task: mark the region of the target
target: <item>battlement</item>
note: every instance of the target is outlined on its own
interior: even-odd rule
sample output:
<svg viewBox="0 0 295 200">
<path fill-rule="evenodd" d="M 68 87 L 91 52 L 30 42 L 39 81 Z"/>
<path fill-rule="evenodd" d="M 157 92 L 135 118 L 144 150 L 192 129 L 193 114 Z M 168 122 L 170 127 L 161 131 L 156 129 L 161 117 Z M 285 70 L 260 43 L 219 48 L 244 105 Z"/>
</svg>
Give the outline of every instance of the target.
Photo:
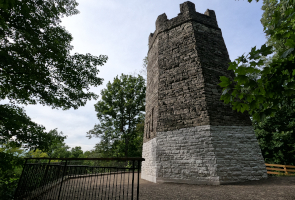
<svg viewBox="0 0 295 200">
<path fill-rule="evenodd" d="M 173 18 L 169 20 L 166 14 L 164 13 L 158 16 L 158 17 L 155 24 L 156 28 L 155 32 L 150 34 L 149 39 L 149 47 L 150 49 L 152 45 L 156 37 L 157 37 L 158 33 L 171 29 L 184 23 L 188 21 L 195 21 L 197 22 L 216 29 L 219 29 L 217 22 L 216 17 L 214 10 L 211 10 L 207 9 L 204 14 L 198 13 L 195 8 L 195 4 L 189 1 L 187 1 L 181 4 L 180 5 L 180 12 L 177 17 Z"/>
<path fill-rule="evenodd" d="M 180 4 L 180 12 L 183 13 L 188 12 L 192 12 L 190 13 L 196 12 L 195 5 L 195 4 L 189 1 L 186 1 L 188 2 L 184 2 L 183 4 Z"/>
</svg>

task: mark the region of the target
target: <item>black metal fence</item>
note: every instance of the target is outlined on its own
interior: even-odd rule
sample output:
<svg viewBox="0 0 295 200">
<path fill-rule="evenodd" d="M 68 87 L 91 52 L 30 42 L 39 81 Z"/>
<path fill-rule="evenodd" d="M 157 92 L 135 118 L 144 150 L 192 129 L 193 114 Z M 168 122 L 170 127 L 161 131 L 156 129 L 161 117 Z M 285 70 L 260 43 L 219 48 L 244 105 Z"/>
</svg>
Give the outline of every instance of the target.
<svg viewBox="0 0 295 200">
<path fill-rule="evenodd" d="M 85 199 L 89 200 L 96 199 L 139 199 L 139 178 L 141 166 L 141 161 L 146 160 L 143 158 L 65 158 L 26 158 L 22 174 L 19 181 L 15 194 L 14 200 L 36 200 L 40 199 L 45 200 L 72 200 Z M 137 188 L 133 188 L 137 183 Z M 131 187 L 129 187 L 129 183 L 131 183 Z M 136 180 L 136 173 L 137 175 L 137 181 Z"/>
</svg>

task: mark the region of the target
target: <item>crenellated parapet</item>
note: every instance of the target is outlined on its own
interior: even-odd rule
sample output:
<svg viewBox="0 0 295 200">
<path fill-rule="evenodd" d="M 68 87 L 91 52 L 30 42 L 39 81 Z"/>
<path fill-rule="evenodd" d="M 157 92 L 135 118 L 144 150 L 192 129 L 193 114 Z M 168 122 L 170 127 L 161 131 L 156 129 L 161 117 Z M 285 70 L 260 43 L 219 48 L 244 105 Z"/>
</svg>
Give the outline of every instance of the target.
<svg viewBox="0 0 295 200">
<path fill-rule="evenodd" d="M 150 49 L 152 45 L 158 34 L 164 31 L 166 31 L 178 26 L 189 21 L 194 21 L 209 27 L 214 28 L 220 30 L 217 23 L 216 16 L 214 10 L 211 10 L 207 9 L 204 14 L 202 14 L 198 12 L 196 12 L 195 6 L 192 2 L 188 1 L 181 4 L 180 5 L 180 12 L 177 17 L 173 18 L 169 20 L 166 14 L 164 13 L 158 16 L 158 17 L 155 24 L 156 24 L 156 28 L 155 32 L 150 34 L 149 39 L 149 49 Z"/>
</svg>

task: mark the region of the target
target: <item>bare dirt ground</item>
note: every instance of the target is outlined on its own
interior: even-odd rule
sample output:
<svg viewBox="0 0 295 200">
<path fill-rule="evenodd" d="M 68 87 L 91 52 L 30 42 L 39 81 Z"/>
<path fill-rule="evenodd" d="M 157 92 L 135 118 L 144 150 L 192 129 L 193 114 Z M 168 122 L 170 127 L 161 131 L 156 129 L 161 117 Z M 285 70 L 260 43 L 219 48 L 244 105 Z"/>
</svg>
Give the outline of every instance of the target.
<svg viewBox="0 0 295 200">
<path fill-rule="evenodd" d="M 250 181 L 241 183 L 237 183 L 229 185 L 220 185 L 216 186 L 206 185 L 195 185 L 168 183 L 153 183 L 140 178 L 139 181 L 139 199 L 142 200 L 191 200 L 237 200 L 235 199 L 244 200 L 295 200 L 295 176 L 291 177 L 269 177 L 267 179 L 256 181 Z M 61 193 L 61 199 L 119 199 L 120 194 L 120 199 L 131 199 L 131 190 L 132 176 L 130 173 L 128 177 L 126 174 L 124 179 L 116 178 L 115 181 L 117 190 L 114 190 L 115 187 L 108 187 L 109 183 L 113 183 L 114 179 L 111 177 L 106 180 L 104 176 L 104 184 L 97 184 L 100 182 L 100 178 L 96 177 L 89 177 L 81 179 L 70 179 L 64 183 L 63 189 Z M 134 199 L 136 199 L 137 189 L 137 172 L 134 178 Z M 48 198 L 41 198 L 44 199 L 56 199 L 55 195 L 49 195 Z M 123 196 L 122 189 L 124 185 L 124 194 Z M 127 190 L 128 192 L 128 198 L 127 198 Z M 119 189 L 121 185 L 121 191 Z M 128 178 L 129 180 L 129 186 L 128 183 Z"/>
<path fill-rule="evenodd" d="M 140 185 L 139 192 L 140 190 L 139 200 L 167 200 L 171 199 L 176 200 L 200 200 L 246 200 L 295 200 L 295 177 L 268 177 L 268 179 L 256 181 L 250 181 L 242 183 L 238 183 L 230 185 L 220 185 L 216 186 L 202 185 L 193 185 L 183 184 L 167 183 L 161 184 L 157 183 L 153 183 L 140 179 Z"/>
</svg>

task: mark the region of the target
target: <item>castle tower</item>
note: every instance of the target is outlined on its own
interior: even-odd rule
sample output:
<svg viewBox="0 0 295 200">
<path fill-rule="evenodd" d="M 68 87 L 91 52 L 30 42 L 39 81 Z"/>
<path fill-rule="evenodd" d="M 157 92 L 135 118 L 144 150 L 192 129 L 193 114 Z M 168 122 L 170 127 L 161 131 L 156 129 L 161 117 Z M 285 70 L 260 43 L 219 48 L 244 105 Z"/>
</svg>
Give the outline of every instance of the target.
<svg viewBox="0 0 295 200">
<path fill-rule="evenodd" d="M 142 163 L 141 178 L 154 182 L 171 182 L 195 184 L 210 184 L 214 185 L 251 180 L 257 180 L 268 177 L 263 157 L 252 126 L 248 112 L 239 113 L 221 101 L 222 88 L 218 85 L 221 76 L 230 77 L 233 81 L 234 73 L 227 70 L 230 60 L 222 35 L 221 30 L 218 26 L 214 10 L 208 10 L 203 14 L 196 12 L 194 4 L 188 1 L 180 5 L 180 12 L 177 17 L 168 20 L 165 13 L 159 16 L 156 21 L 156 31 L 149 36 L 149 44 L 147 74 L 146 107 L 145 127 L 142 157 L 146 159 Z"/>
</svg>

